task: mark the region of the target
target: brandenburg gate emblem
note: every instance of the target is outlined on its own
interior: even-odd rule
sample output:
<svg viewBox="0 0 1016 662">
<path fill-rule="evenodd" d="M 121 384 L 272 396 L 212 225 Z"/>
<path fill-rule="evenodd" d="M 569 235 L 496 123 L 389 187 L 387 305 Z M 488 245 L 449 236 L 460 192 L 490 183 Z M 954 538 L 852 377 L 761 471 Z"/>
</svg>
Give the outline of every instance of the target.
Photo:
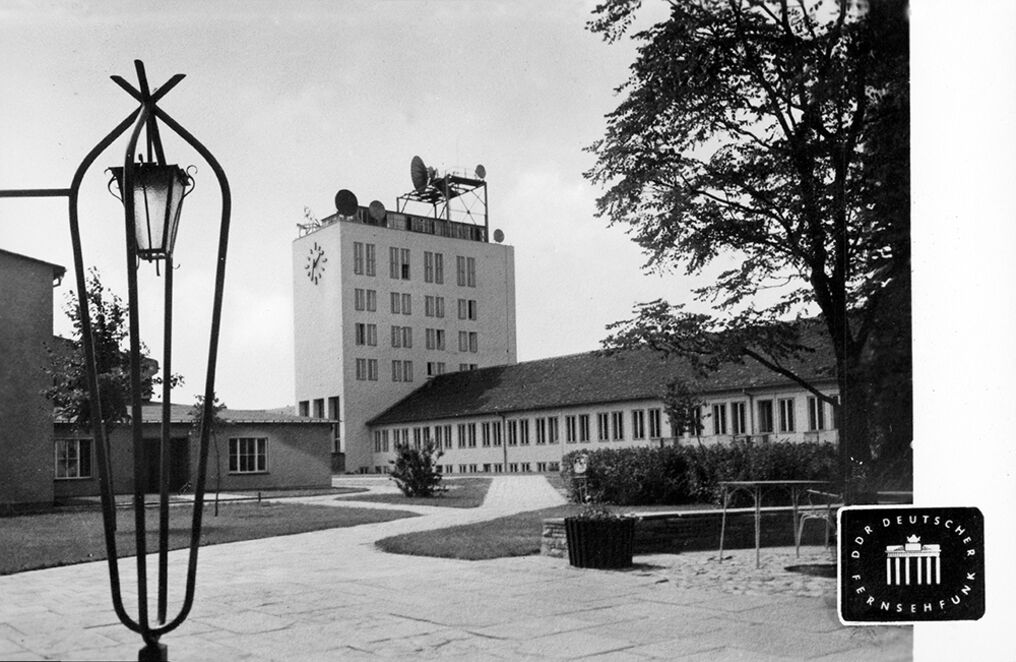
<svg viewBox="0 0 1016 662">
<path fill-rule="evenodd" d="M 911 534 L 904 545 L 886 545 L 886 581 L 888 585 L 910 585 L 912 577 L 911 568 L 911 559 L 915 562 L 915 584 L 941 584 L 941 577 L 940 544 L 921 544 L 920 537 Z"/>
</svg>

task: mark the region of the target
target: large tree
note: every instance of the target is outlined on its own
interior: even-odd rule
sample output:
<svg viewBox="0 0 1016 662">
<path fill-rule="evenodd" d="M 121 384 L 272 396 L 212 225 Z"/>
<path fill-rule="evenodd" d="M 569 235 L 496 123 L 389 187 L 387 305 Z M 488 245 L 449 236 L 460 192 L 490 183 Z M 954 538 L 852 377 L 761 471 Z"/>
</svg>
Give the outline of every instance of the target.
<svg viewBox="0 0 1016 662">
<path fill-rule="evenodd" d="M 885 388 L 903 389 L 903 404 L 909 408 L 910 377 L 909 318 L 909 87 L 907 7 L 898 0 L 672 0 L 668 19 L 633 35 L 640 46 L 628 80 L 617 90 L 624 100 L 607 118 L 606 136 L 590 147 L 597 161 L 586 177 L 606 190 L 598 202 L 598 215 L 624 227 L 648 255 L 647 269 L 684 268 L 688 274 L 711 273 L 718 261 L 728 265 L 711 284 L 695 291 L 696 298 L 712 303 L 714 315 L 693 315 L 659 300 L 639 307 L 635 318 L 618 324 L 608 344 L 649 343 L 666 351 L 705 356 L 714 362 L 751 357 L 794 379 L 780 359 L 801 349 L 787 321 L 795 316 L 817 315 L 834 352 L 839 401 L 799 379 L 802 384 L 838 408 L 844 488 L 877 457 L 883 462 L 909 457 L 909 409 L 895 419 L 872 413 L 889 408 Z M 608 0 L 596 8 L 589 29 L 613 43 L 629 31 L 641 3 L 637 0 Z"/>
</svg>

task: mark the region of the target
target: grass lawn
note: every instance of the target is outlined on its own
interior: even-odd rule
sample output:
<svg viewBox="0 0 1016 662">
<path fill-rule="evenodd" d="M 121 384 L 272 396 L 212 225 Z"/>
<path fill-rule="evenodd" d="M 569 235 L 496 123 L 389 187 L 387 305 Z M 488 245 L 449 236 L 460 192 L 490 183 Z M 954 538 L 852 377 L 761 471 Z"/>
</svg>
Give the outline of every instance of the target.
<svg viewBox="0 0 1016 662">
<path fill-rule="evenodd" d="M 26 570 L 106 559 L 101 510 L 74 511 L 0 518 L 0 574 L 10 574 Z M 203 514 L 201 545 L 209 545 L 393 520 L 416 515 L 404 511 L 346 508 L 279 503 L 242 502 L 238 503 L 220 503 L 219 516 L 214 518 L 212 505 L 207 504 Z M 192 510 L 191 506 L 181 505 L 170 508 L 170 549 L 177 549 L 189 546 Z M 118 510 L 117 552 L 120 557 L 134 555 L 134 510 Z M 149 508 L 146 512 L 149 531 L 157 527 L 158 511 Z M 149 552 L 157 549 L 157 535 L 149 533 L 147 543 Z"/>
<path fill-rule="evenodd" d="M 388 503 L 400 505 L 415 505 L 460 508 L 474 508 L 482 505 L 492 480 L 485 477 L 470 477 L 466 478 L 444 479 L 441 484 L 449 489 L 432 497 L 406 497 L 400 493 L 390 494 L 375 494 L 352 497 L 344 497 L 338 500 L 364 501 Z"/>
<path fill-rule="evenodd" d="M 423 531 L 386 538 L 377 542 L 377 547 L 386 552 L 401 554 L 470 560 L 481 560 L 535 554 L 539 553 L 542 533 L 542 521 L 547 518 L 564 517 L 576 514 L 582 509 L 579 504 L 567 504 L 551 508 L 527 512 L 483 522 L 431 531 Z M 682 505 L 674 506 L 609 507 L 616 512 L 638 511 L 643 512 L 703 509 L 713 507 L 708 505 Z"/>
</svg>

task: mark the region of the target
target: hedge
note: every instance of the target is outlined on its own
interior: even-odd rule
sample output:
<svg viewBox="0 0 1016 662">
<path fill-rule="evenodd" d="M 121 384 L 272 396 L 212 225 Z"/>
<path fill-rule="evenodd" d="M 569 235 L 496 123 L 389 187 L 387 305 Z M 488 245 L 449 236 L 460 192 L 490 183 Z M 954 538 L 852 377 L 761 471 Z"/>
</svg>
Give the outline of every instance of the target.
<svg viewBox="0 0 1016 662">
<path fill-rule="evenodd" d="M 589 501 L 619 505 L 676 505 L 694 503 L 720 503 L 719 480 L 787 480 L 794 479 L 833 481 L 836 475 L 836 450 L 834 444 L 813 442 L 795 443 L 777 441 L 760 443 L 738 442 L 705 446 L 680 446 L 585 450 L 577 450 L 564 455 L 561 474 L 573 502 Z M 587 468 L 584 481 L 573 474 L 573 464 L 579 455 L 587 456 Z M 767 493 L 766 505 L 789 504 L 789 497 L 774 490 Z M 741 496 L 731 505 L 747 505 Z"/>
</svg>

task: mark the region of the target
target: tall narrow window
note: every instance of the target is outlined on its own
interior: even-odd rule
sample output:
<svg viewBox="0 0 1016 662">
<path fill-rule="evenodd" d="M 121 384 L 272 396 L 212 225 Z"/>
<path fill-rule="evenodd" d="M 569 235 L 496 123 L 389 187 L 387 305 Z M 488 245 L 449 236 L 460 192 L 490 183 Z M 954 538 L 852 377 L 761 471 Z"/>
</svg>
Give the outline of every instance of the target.
<svg viewBox="0 0 1016 662">
<path fill-rule="evenodd" d="M 439 253 L 434 253 L 434 282 L 437 284 L 443 284 L 444 280 L 443 273 L 443 254 Z"/>
<path fill-rule="evenodd" d="M 536 445 L 543 445 L 547 443 L 546 434 L 546 419 L 541 417 L 536 419 Z"/>
<path fill-rule="evenodd" d="M 324 399 L 320 398 L 313 401 L 313 406 L 314 418 L 321 419 L 325 417 L 324 403 Z"/>
<path fill-rule="evenodd" d="M 500 447 L 502 443 L 502 426 L 501 421 L 494 421 L 492 430 L 493 434 L 493 445 L 496 447 Z"/>
<path fill-rule="evenodd" d="M 434 253 L 425 250 L 424 255 L 424 282 L 429 283 L 434 283 Z"/>
<path fill-rule="evenodd" d="M 809 396 L 807 400 L 808 404 L 809 418 L 809 430 L 816 431 L 825 429 L 825 410 L 824 403 L 814 396 Z"/>
<path fill-rule="evenodd" d="M 399 280 L 401 271 L 399 257 L 399 249 L 396 247 L 389 247 L 389 254 L 390 278 Z"/>
<path fill-rule="evenodd" d="M 747 423 L 746 408 L 747 406 L 745 402 L 733 402 L 731 405 L 731 423 L 732 433 L 736 435 L 747 434 Z"/>
<path fill-rule="evenodd" d="M 410 315 L 412 307 L 411 304 L 411 294 L 405 293 L 401 295 L 401 310 L 402 314 L 406 315 Z"/>
<path fill-rule="evenodd" d="M 458 344 L 458 348 L 460 352 L 464 352 L 468 351 L 469 344 L 468 343 L 468 332 L 464 331 L 460 331 L 458 334 L 459 341 Z"/>
<path fill-rule="evenodd" d="M 511 420 L 507 422 L 507 446 L 518 446 L 518 420 Z"/>
<path fill-rule="evenodd" d="M 548 417 L 548 427 L 547 438 L 548 444 L 556 444 L 559 440 L 559 421 L 558 417 Z"/>
<path fill-rule="evenodd" d="M 645 438 L 645 414 L 644 410 L 632 410 L 632 436 L 633 440 L 640 440 Z"/>
<path fill-rule="evenodd" d="M 660 438 L 662 437 L 661 422 L 661 409 L 656 408 L 648 410 L 649 426 L 649 437 L 653 439 Z"/>
<path fill-rule="evenodd" d="M 529 445 L 530 441 L 530 433 L 529 419 L 525 418 L 519 420 L 519 426 L 520 430 L 519 435 L 519 439 L 520 445 Z"/>
<path fill-rule="evenodd" d="M 598 441 L 609 441 L 609 415 L 605 412 L 601 412 L 597 414 Z"/>
<path fill-rule="evenodd" d="M 467 271 L 466 278 L 466 285 L 469 287 L 476 287 L 476 263 L 475 258 L 469 256 L 466 260 L 466 267 Z"/>
<path fill-rule="evenodd" d="M 468 337 L 468 351 L 471 353 L 478 353 L 478 332 L 469 332 Z"/>
<path fill-rule="evenodd" d="M 391 314 L 401 314 L 401 303 L 402 299 L 400 294 L 396 292 L 392 292 L 390 296 L 391 302 Z"/>
<path fill-rule="evenodd" d="M 377 294 L 375 290 L 368 289 L 366 292 L 366 310 L 370 312 L 376 312 L 377 308 Z"/>
<path fill-rule="evenodd" d="M 794 402 L 793 398 L 779 399 L 780 432 L 791 432 L 795 431 Z"/>
<path fill-rule="evenodd" d="M 456 282 L 458 286 L 466 286 L 466 258 L 462 256 L 456 256 Z"/>
<path fill-rule="evenodd" d="M 566 439 L 566 443 L 576 443 L 578 438 L 577 433 L 577 417 L 573 415 L 569 415 L 565 417 Z"/>
<path fill-rule="evenodd" d="M 579 442 L 589 442 L 591 438 L 590 433 L 590 415 L 586 414 L 579 415 Z"/>
<path fill-rule="evenodd" d="M 368 276 L 376 276 L 376 248 L 374 244 L 368 244 L 365 245 L 365 252 L 366 274 Z"/>
<path fill-rule="evenodd" d="M 760 400 L 758 403 L 758 431 L 761 433 L 772 433 L 774 430 L 774 425 L 773 404 L 772 400 Z"/>
<path fill-rule="evenodd" d="M 718 435 L 723 435 L 727 434 L 727 409 L 725 403 L 721 403 L 712 405 L 713 430 L 713 434 Z"/>
<path fill-rule="evenodd" d="M 359 275 L 364 275 L 364 244 L 361 242 L 353 242 L 353 273 Z"/>
<path fill-rule="evenodd" d="M 354 309 L 357 311 L 364 311 L 366 308 L 366 301 L 365 290 L 361 288 L 355 288 L 354 291 Z"/>
</svg>

